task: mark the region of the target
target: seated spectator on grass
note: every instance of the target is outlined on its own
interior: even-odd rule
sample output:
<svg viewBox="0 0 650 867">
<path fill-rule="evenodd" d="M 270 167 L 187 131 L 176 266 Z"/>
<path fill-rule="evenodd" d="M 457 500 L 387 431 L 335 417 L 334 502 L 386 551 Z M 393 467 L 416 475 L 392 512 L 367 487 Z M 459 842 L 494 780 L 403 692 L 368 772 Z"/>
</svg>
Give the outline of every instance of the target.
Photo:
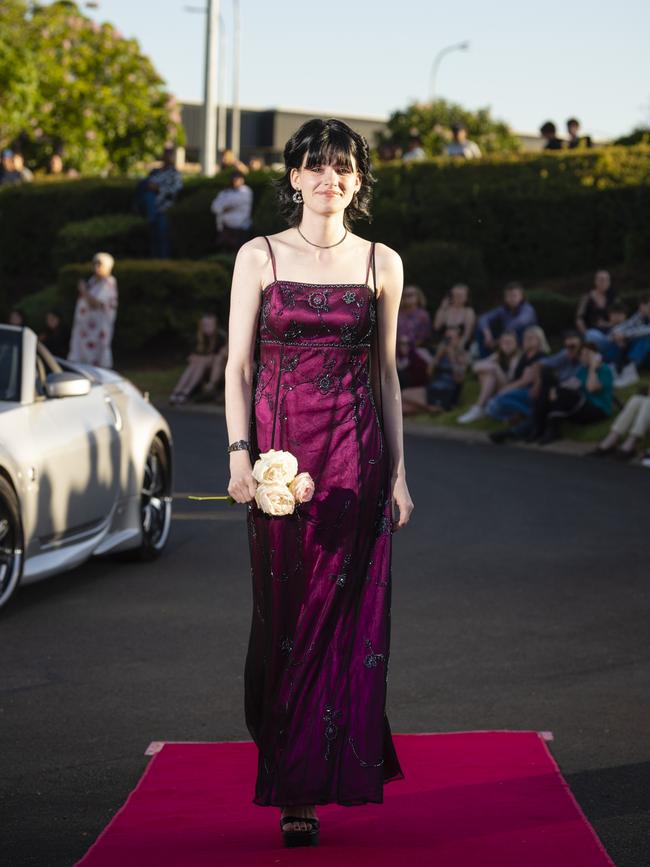
<svg viewBox="0 0 650 867">
<path fill-rule="evenodd" d="M 31 183 L 34 179 L 34 174 L 25 164 L 23 154 L 19 152 L 14 152 L 14 169 L 19 175 L 22 182 Z"/>
<path fill-rule="evenodd" d="M 17 184 L 22 181 L 21 173 L 16 169 L 15 162 L 15 152 L 9 148 L 2 150 L 0 170 L 0 185 L 7 186 Z"/>
<path fill-rule="evenodd" d="M 265 162 L 263 158 L 259 156 L 252 156 L 249 160 L 248 166 L 249 172 L 255 172 L 264 170 L 265 166 Z"/>
<path fill-rule="evenodd" d="M 229 187 L 220 191 L 212 202 L 211 210 L 216 216 L 217 248 L 229 252 L 236 252 L 251 236 L 253 200 L 253 190 L 246 184 L 243 172 L 235 171 L 231 177 Z"/>
<path fill-rule="evenodd" d="M 432 330 L 431 316 L 426 308 L 426 298 L 421 288 L 408 283 L 404 288 L 398 313 L 397 331 L 398 339 L 405 336 L 416 346 L 426 345 L 431 338 Z"/>
<path fill-rule="evenodd" d="M 472 368 L 479 381 L 479 395 L 476 403 L 457 419 L 460 424 L 465 424 L 473 422 L 485 416 L 487 402 L 506 385 L 514 380 L 517 367 L 521 355 L 515 331 L 504 331 L 499 337 L 497 350 L 491 356 L 479 360 L 474 363 Z"/>
<path fill-rule="evenodd" d="M 424 386 L 429 382 L 429 369 L 432 361 L 432 357 L 429 351 L 423 347 L 417 347 L 406 334 L 398 337 L 396 349 L 396 365 L 400 387 L 402 390 L 413 387 Z"/>
<path fill-rule="evenodd" d="M 545 445 L 561 438 L 562 422 L 567 419 L 580 424 L 587 424 L 601 421 L 611 416 L 613 408 L 613 374 L 610 366 L 604 363 L 596 345 L 588 342 L 583 344 L 580 353 L 580 363 L 574 380 L 569 380 L 550 390 L 549 400 L 544 418 L 539 420 L 543 423 L 541 434 L 537 439 L 540 445 Z"/>
<path fill-rule="evenodd" d="M 531 415 L 533 403 L 531 390 L 535 380 L 535 365 L 548 356 L 550 350 L 544 331 L 538 326 L 531 326 L 524 332 L 523 343 L 523 351 L 514 371 L 513 380 L 502 387 L 486 406 L 486 414 L 492 419 L 509 423 L 520 422 Z M 510 428 L 495 432 L 489 436 L 495 442 L 504 442 L 510 435 Z"/>
<path fill-rule="evenodd" d="M 633 315 L 621 322 L 614 322 L 608 334 L 598 334 L 592 332 L 601 353 L 606 361 L 614 363 L 621 372 L 615 379 L 615 387 L 622 388 L 635 383 L 639 378 L 638 368 L 650 366 L 650 295 L 645 295 L 640 299 L 637 311 Z M 610 310 L 610 320 L 617 307 L 615 303 Z"/>
<path fill-rule="evenodd" d="M 540 127 L 540 133 L 545 141 L 543 148 L 545 150 L 559 150 L 563 149 L 563 143 L 557 136 L 557 129 L 555 124 L 551 121 L 547 121 Z"/>
<path fill-rule="evenodd" d="M 45 326 L 39 337 L 40 342 L 55 356 L 62 358 L 66 357 L 69 345 L 70 336 L 67 330 L 64 326 L 60 312 L 57 310 L 50 310 L 46 313 L 45 322 Z"/>
<path fill-rule="evenodd" d="M 218 386 L 224 375 L 227 358 L 227 334 L 219 325 L 218 316 L 213 313 L 206 313 L 198 320 L 195 350 L 187 359 L 188 364 L 169 398 L 171 404 L 182 404 L 187 402 L 199 385 L 202 385 L 201 397 L 214 397 Z"/>
<path fill-rule="evenodd" d="M 479 357 L 484 358 L 495 349 L 498 335 L 506 331 L 514 331 L 520 343 L 524 332 L 531 325 L 537 324 L 537 316 L 534 307 L 525 300 L 524 290 L 521 284 L 517 282 L 511 282 L 505 286 L 503 304 L 479 316 L 477 326 L 476 337 L 479 349 Z"/>
<path fill-rule="evenodd" d="M 463 346 L 461 329 L 457 326 L 448 326 L 442 339 L 426 370 L 428 380 L 426 384 L 405 388 L 402 392 L 402 406 L 405 415 L 420 412 L 436 413 L 450 410 L 456 405 L 459 399 L 470 358 Z"/>
<path fill-rule="evenodd" d="M 624 459 L 629 459 L 635 456 L 639 446 L 643 439 L 650 434 L 650 389 L 644 385 L 643 391 L 630 397 L 613 424 L 611 430 L 591 454 L 598 457 L 614 453 Z"/>
<path fill-rule="evenodd" d="M 467 285 L 460 283 L 453 286 L 449 292 L 443 298 L 434 317 L 434 340 L 441 339 L 447 327 L 453 326 L 460 328 L 462 343 L 465 349 L 468 349 L 474 334 L 476 323 L 476 314 L 469 301 L 469 289 Z"/>
<path fill-rule="evenodd" d="M 21 310 L 17 308 L 13 308 L 9 313 L 7 320 L 7 324 L 17 327 L 24 327 L 26 324 L 26 320 L 24 315 Z"/>
<path fill-rule="evenodd" d="M 75 308 L 68 360 L 108 368 L 113 368 L 112 340 L 118 305 L 118 289 L 116 279 L 112 274 L 114 259 L 109 253 L 99 252 L 93 258 L 93 275 L 87 280 L 79 280 L 78 285 L 78 296 Z"/>
<path fill-rule="evenodd" d="M 593 288 L 582 296 L 579 302 L 576 314 L 576 327 L 585 340 L 590 340 L 589 332 L 600 331 L 605 334 L 610 330 L 609 311 L 616 298 L 616 294 L 611 284 L 611 276 L 607 270 L 599 270 L 594 277 Z"/>
</svg>

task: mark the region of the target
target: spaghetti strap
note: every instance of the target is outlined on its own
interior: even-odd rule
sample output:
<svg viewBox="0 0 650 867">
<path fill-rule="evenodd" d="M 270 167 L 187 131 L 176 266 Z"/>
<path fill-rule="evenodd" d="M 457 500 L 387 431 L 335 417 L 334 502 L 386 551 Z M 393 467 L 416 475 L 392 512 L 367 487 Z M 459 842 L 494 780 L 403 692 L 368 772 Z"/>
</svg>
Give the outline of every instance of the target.
<svg viewBox="0 0 650 867">
<path fill-rule="evenodd" d="M 367 286 L 369 278 L 371 267 L 372 265 L 373 269 L 373 279 L 374 277 L 374 258 L 375 242 L 373 240 L 371 244 L 366 275 L 365 282 Z"/>
<path fill-rule="evenodd" d="M 273 251 L 269 238 L 266 236 L 264 236 L 266 242 L 268 246 L 272 264 L 273 271 L 274 281 L 277 282 L 277 278 L 276 267 L 275 257 Z"/>
</svg>

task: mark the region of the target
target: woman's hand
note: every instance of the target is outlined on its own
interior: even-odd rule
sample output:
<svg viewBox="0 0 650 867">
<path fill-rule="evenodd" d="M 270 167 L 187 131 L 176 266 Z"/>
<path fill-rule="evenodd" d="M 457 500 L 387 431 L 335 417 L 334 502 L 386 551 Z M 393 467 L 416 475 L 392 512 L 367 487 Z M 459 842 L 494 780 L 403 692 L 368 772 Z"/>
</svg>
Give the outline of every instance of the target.
<svg viewBox="0 0 650 867">
<path fill-rule="evenodd" d="M 246 504 L 250 502 L 254 499 L 257 483 L 252 474 L 252 466 L 249 454 L 247 450 L 238 450 L 230 453 L 230 467 L 231 477 L 227 489 L 228 494 L 238 503 Z"/>
<path fill-rule="evenodd" d="M 393 477 L 392 484 L 393 529 L 397 530 L 405 526 L 409 519 L 414 507 L 414 505 L 409 493 L 405 478 L 402 476 Z M 395 518 L 396 510 L 399 517 Z"/>
</svg>

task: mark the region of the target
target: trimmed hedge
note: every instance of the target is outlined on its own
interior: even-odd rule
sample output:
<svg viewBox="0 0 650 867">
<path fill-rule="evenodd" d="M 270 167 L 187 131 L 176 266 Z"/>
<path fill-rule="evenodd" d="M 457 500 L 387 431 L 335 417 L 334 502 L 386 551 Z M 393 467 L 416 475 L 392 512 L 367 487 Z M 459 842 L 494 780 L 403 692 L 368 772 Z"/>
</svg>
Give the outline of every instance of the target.
<svg viewBox="0 0 650 867">
<path fill-rule="evenodd" d="M 95 254 L 100 251 L 108 252 L 116 258 L 138 258 L 147 256 L 149 249 L 148 227 L 144 219 L 134 214 L 115 214 L 93 217 L 83 221 L 67 223 L 60 231 L 54 243 L 52 254 L 53 266 L 58 269 L 69 263 L 90 261 Z"/>
<path fill-rule="evenodd" d="M 650 146 L 642 145 L 459 161 L 442 158 L 416 163 L 378 166 L 373 223 L 358 224 L 359 234 L 385 242 L 403 254 L 413 243 L 436 241 L 474 250 L 494 286 L 513 278 L 528 281 L 591 271 L 599 267 L 640 260 L 650 212 Z M 136 180 L 91 179 L 32 184 L 0 191 L 0 286 L 15 298 L 54 278 L 54 246 L 60 231 L 67 223 L 84 221 L 100 215 L 126 214 L 131 209 Z M 209 203 L 230 178 L 225 172 L 216 179 L 188 178 L 176 205 L 170 210 L 173 254 L 181 259 L 210 256 L 214 251 L 215 226 Z M 270 183 L 275 173 L 261 172 L 248 176 L 255 193 L 254 231 L 265 234 L 283 228 Z M 137 247 L 138 241 L 125 232 L 119 242 Z M 134 224 L 133 235 L 142 231 Z"/>
<path fill-rule="evenodd" d="M 114 272 L 118 285 L 119 298 L 114 340 L 115 352 L 130 355 L 165 344 L 169 349 L 188 348 L 195 335 L 197 318 L 207 309 L 216 312 L 223 327 L 228 327 L 230 279 L 224 268 L 216 262 L 207 262 L 156 260 L 124 260 L 117 263 Z M 86 265 L 74 264 L 63 267 L 59 272 L 57 286 L 58 302 L 67 320 L 71 322 L 77 295 L 78 279 L 89 277 L 90 268 Z"/>
<path fill-rule="evenodd" d="M 422 288 L 432 309 L 436 309 L 443 297 L 455 283 L 465 283 L 469 285 L 471 302 L 475 307 L 484 309 L 486 301 L 485 295 L 488 283 L 485 266 L 480 252 L 469 246 L 445 241 L 417 242 L 407 247 L 402 254 L 406 279 Z"/>
</svg>

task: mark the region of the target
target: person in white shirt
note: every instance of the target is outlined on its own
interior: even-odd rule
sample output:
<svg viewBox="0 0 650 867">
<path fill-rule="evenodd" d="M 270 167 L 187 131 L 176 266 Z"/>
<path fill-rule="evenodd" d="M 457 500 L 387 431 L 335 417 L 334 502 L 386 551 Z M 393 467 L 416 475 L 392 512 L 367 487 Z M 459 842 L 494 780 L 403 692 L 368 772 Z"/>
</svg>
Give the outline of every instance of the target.
<svg viewBox="0 0 650 867">
<path fill-rule="evenodd" d="M 211 211 L 216 215 L 217 243 L 220 247 L 236 253 L 244 242 L 250 238 L 252 223 L 253 191 L 245 182 L 245 175 L 239 171 L 235 171 L 232 176 L 230 187 L 219 192 L 211 204 Z"/>
<path fill-rule="evenodd" d="M 482 154 L 478 145 L 474 142 L 467 139 L 467 127 L 462 123 L 458 122 L 451 125 L 453 140 L 446 146 L 446 154 L 449 156 L 460 156 L 466 159 L 481 158 Z"/>
</svg>

